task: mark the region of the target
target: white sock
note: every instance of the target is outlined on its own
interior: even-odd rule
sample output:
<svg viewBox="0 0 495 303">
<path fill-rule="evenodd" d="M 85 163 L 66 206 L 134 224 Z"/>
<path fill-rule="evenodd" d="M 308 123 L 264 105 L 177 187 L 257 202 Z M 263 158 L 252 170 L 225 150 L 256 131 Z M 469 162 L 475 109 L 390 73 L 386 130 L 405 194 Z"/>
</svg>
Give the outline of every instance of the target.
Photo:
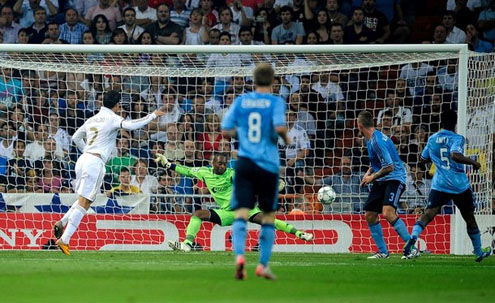
<svg viewBox="0 0 495 303">
<path fill-rule="evenodd" d="M 86 210 L 78 204 L 77 204 L 69 217 L 67 226 L 61 238 L 62 242 L 66 244 L 69 244 L 70 239 L 74 233 L 77 229 L 80 223 L 86 212 Z"/>
<path fill-rule="evenodd" d="M 76 200 L 68 211 L 64 215 L 61 219 L 62 226 L 65 227 L 67 225 L 69 218 L 73 211 L 76 206 L 77 204 L 78 206 L 78 200 Z"/>
</svg>

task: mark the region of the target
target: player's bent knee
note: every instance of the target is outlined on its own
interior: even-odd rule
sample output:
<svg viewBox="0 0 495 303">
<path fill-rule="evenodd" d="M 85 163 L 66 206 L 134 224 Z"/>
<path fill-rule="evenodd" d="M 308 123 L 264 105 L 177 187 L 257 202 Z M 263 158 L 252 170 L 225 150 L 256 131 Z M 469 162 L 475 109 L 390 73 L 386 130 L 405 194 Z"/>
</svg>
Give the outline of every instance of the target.
<svg viewBox="0 0 495 303">
<path fill-rule="evenodd" d="M 378 213 L 367 211 L 365 214 L 365 218 L 367 222 L 367 223 L 372 224 L 377 222 L 378 218 Z"/>
<path fill-rule="evenodd" d="M 210 212 L 209 210 L 205 210 L 201 209 L 203 210 L 196 210 L 193 214 L 193 216 L 195 216 L 199 218 L 204 221 L 204 220 L 208 220 L 210 217 Z"/>
</svg>

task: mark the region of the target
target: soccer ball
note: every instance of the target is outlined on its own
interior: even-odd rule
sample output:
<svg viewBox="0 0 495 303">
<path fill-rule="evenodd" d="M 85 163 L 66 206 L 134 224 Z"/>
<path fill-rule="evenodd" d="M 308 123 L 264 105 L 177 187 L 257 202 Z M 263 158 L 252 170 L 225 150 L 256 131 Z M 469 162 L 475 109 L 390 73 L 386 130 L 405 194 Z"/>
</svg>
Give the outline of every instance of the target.
<svg viewBox="0 0 495 303">
<path fill-rule="evenodd" d="M 330 186 L 322 186 L 318 191 L 317 197 L 319 201 L 320 202 L 324 204 L 329 204 L 333 203 L 336 198 L 336 193 L 332 187 Z"/>
</svg>

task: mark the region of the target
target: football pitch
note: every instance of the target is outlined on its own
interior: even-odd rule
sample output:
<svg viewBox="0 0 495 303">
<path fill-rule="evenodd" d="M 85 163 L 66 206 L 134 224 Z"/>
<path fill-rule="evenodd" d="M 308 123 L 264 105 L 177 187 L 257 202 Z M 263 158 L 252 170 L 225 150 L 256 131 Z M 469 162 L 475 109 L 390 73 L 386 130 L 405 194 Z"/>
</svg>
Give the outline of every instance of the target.
<svg viewBox="0 0 495 303">
<path fill-rule="evenodd" d="M 476 263 L 473 256 L 454 256 L 426 255 L 414 260 L 401 260 L 398 254 L 386 260 L 367 260 L 364 254 L 324 254 L 274 253 L 271 264 L 272 269 L 280 279 L 276 281 L 263 280 L 254 276 L 254 268 L 257 262 L 257 254 L 251 253 L 247 254 L 248 276 L 247 281 L 234 281 L 233 276 L 233 253 L 196 252 L 192 253 L 154 252 L 73 252 L 71 256 L 66 256 L 58 251 L 0 251 L 0 302 L 160 302 L 387 302 L 493 302 L 495 295 L 495 257 L 491 256 L 480 263 Z"/>
</svg>

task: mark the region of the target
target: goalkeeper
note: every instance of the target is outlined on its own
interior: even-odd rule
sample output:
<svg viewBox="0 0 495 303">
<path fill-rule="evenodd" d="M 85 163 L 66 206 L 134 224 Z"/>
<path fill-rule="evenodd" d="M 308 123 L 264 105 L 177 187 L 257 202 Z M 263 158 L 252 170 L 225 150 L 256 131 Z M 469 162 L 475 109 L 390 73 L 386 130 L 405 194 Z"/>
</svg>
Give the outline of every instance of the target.
<svg viewBox="0 0 495 303">
<path fill-rule="evenodd" d="M 186 239 L 182 242 L 169 240 L 169 245 L 172 249 L 187 252 L 191 251 L 194 240 L 201 227 L 202 221 L 208 221 L 223 226 L 231 226 L 235 217 L 235 211 L 230 209 L 230 201 L 233 189 L 233 183 L 234 169 L 226 167 L 228 159 L 228 156 L 224 153 L 217 152 L 213 154 L 212 163 L 212 167 L 206 167 L 192 168 L 177 164 L 171 164 L 164 155 L 157 153 L 155 161 L 161 163 L 165 168 L 170 169 L 181 175 L 189 177 L 193 177 L 203 181 L 206 185 L 213 198 L 220 208 L 211 210 L 201 209 L 194 212 L 186 229 Z M 313 240 L 313 234 L 298 230 L 293 226 L 280 220 L 275 219 L 274 225 L 276 229 L 284 232 L 293 234 L 298 238 L 307 241 Z M 261 225 L 261 209 L 255 208 L 249 212 L 249 221 Z"/>
</svg>

